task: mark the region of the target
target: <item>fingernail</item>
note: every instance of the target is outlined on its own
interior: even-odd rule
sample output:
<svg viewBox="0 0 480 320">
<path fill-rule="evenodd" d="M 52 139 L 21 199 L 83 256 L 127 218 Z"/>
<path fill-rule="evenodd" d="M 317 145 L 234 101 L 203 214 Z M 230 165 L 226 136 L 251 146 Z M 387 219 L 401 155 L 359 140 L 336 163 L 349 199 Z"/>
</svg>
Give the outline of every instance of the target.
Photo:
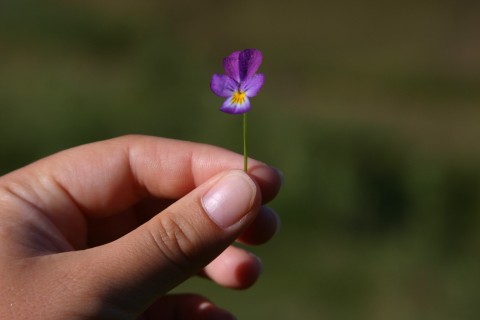
<svg viewBox="0 0 480 320">
<path fill-rule="evenodd" d="M 255 197 L 256 187 L 253 181 L 249 178 L 247 174 L 241 171 L 235 171 L 223 177 L 206 193 L 202 199 L 202 204 L 206 212 L 215 223 L 222 228 L 227 228 L 237 222 L 251 210 Z"/>
</svg>

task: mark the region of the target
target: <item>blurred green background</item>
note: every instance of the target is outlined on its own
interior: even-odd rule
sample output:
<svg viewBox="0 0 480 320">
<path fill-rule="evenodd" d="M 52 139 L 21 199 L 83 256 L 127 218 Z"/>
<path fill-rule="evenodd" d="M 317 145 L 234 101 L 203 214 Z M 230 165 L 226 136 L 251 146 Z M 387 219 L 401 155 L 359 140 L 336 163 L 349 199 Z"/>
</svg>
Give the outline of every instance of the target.
<svg viewBox="0 0 480 320">
<path fill-rule="evenodd" d="M 252 47 L 263 50 L 266 82 L 249 115 L 250 154 L 283 170 L 287 182 L 279 198 L 271 205 L 282 215 L 282 232 L 269 244 L 253 250 L 263 258 L 266 272 L 253 289 L 241 292 L 225 290 L 198 278 L 188 282 L 177 291 L 198 291 L 238 315 L 240 319 L 423 319 L 477 319 L 480 311 L 480 94 L 480 2 L 475 0 L 333 1 L 298 0 L 294 1 L 155 1 L 149 0 L 79 1 L 2 0 L 0 4 L 0 175 L 54 152 L 80 144 L 130 133 L 156 135 L 214 144 L 241 152 L 241 118 L 217 112 L 223 100 L 210 93 L 209 82 L 212 73 L 221 73 L 221 59 L 232 51 Z"/>
</svg>

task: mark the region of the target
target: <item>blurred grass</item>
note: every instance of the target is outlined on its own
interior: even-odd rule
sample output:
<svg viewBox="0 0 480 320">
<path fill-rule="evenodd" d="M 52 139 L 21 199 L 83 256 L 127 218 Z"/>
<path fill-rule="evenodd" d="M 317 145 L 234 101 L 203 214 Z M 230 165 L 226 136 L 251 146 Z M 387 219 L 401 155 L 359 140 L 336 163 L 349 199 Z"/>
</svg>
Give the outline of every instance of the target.
<svg viewBox="0 0 480 320">
<path fill-rule="evenodd" d="M 262 70 L 267 76 L 266 86 L 255 100 L 249 121 L 251 155 L 284 170 L 287 182 L 281 195 L 272 205 L 283 217 L 282 233 L 268 245 L 253 249 L 265 261 L 265 274 L 255 287 L 245 292 L 228 291 L 196 278 L 178 289 L 200 291 L 245 319 L 476 319 L 478 311 L 480 252 L 480 150 L 478 146 L 480 107 L 480 7 L 477 1 L 325 1 L 301 0 L 293 3 L 272 1 L 232 3 L 209 0 L 200 2 L 148 1 L 59 1 L 8 0 L 0 2 L 0 173 L 5 173 L 63 148 L 129 133 L 141 133 L 209 143 L 241 151 L 241 120 L 218 112 L 221 101 L 210 93 L 208 85 L 211 74 L 221 72 L 220 59 L 231 51 L 254 46 L 264 51 L 265 61 Z"/>
</svg>

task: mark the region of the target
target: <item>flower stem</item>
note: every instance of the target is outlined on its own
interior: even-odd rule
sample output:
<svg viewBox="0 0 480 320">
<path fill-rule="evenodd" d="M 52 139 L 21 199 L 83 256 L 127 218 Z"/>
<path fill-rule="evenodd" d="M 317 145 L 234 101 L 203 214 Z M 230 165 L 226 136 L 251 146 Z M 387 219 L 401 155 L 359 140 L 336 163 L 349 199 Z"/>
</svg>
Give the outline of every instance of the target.
<svg viewBox="0 0 480 320">
<path fill-rule="evenodd" d="M 247 172 L 248 170 L 248 159 L 247 140 L 247 113 L 244 113 L 243 116 L 243 138 L 244 156 L 244 171 Z"/>
</svg>

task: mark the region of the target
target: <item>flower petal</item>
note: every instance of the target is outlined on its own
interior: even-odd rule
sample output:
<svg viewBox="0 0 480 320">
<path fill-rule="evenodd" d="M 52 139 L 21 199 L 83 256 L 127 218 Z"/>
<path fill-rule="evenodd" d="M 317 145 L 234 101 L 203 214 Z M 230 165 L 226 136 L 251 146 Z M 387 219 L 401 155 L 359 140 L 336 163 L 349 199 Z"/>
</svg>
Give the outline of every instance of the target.
<svg viewBox="0 0 480 320">
<path fill-rule="evenodd" d="M 238 85 L 234 80 L 229 77 L 225 75 L 221 75 L 215 74 L 212 77 L 210 84 L 210 87 L 213 93 L 221 97 L 228 97 L 232 96 L 233 92 L 237 89 Z"/>
<path fill-rule="evenodd" d="M 253 97 L 258 94 L 259 91 L 262 87 L 264 83 L 264 75 L 262 74 L 256 74 L 251 77 L 246 79 L 246 81 L 241 84 L 241 88 L 240 89 L 245 92 L 248 97 Z"/>
<path fill-rule="evenodd" d="M 240 81 L 243 81 L 253 76 L 257 71 L 263 61 L 263 57 L 261 51 L 254 49 L 246 49 L 241 51 L 238 58 L 239 64 L 239 71 Z"/>
<path fill-rule="evenodd" d="M 229 57 L 224 58 L 223 63 L 224 70 L 226 75 L 240 83 L 239 62 L 240 51 L 236 51 L 232 53 L 228 56 Z"/>
<path fill-rule="evenodd" d="M 225 100 L 225 101 L 220 109 L 220 111 L 231 114 L 241 114 L 245 113 L 249 111 L 251 107 L 248 97 L 245 97 L 245 99 L 242 104 L 234 103 L 232 98 L 230 97 Z"/>
</svg>

